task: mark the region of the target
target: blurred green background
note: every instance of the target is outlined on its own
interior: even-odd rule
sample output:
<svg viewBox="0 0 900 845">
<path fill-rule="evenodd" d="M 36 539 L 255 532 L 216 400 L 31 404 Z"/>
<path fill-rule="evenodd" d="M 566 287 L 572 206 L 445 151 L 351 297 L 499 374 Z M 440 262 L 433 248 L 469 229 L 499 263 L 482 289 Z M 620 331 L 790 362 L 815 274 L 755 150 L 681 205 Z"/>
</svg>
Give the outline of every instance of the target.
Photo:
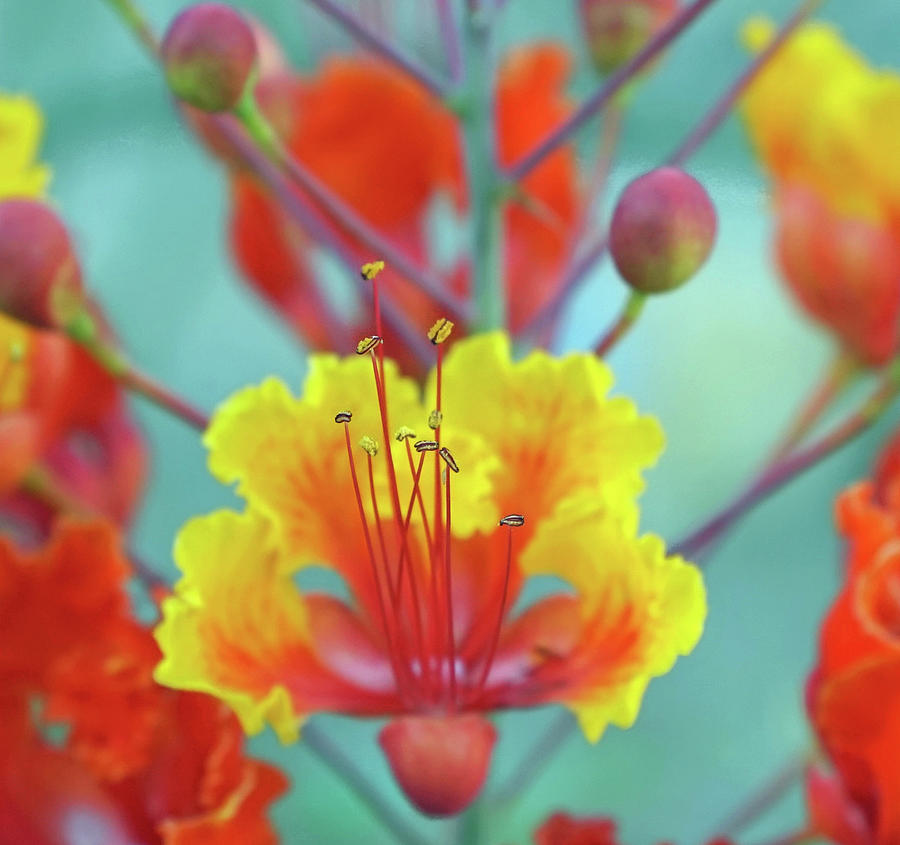
<svg viewBox="0 0 900 845">
<path fill-rule="evenodd" d="M 275 317 L 240 283 L 230 263 L 225 235 L 226 191 L 218 166 L 202 153 L 179 122 L 159 75 L 101 0 L 0 0 L 0 89 L 33 94 L 48 115 L 44 158 L 54 166 L 53 195 L 74 230 L 91 283 L 137 363 L 208 409 L 237 387 L 276 372 L 297 385 L 304 374 L 304 353 Z M 762 506 L 733 533 L 708 569 L 710 609 L 706 633 L 695 653 L 651 685 L 636 727 L 626 732 L 612 728 L 596 748 L 575 734 L 519 800 L 479 813 L 480 842 L 527 843 L 538 820 L 553 808 L 614 815 L 625 843 L 699 842 L 749 791 L 810 742 L 802 711 L 802 684 L 812 662 L 817 626 L 837 584 L 839 554 L 830 514 L 836 490 L 862 475 L 896 419 L 898 415 Z M 753 470 L 829 358 L 831 345 L 789 304 L 770 264 L 766 189 L 737 121 L 732 118 L 689 167 L 708 186 L 721 214 L 721 236 L 714 255 L 699 277 L 682 291 L 653 302 L 633 335 L 611 356 L 620 389 L 662 420 L 670 441 L 664 459 L 649 475 L 642 525 L 672 540 L 734 493 Z M 661 160 L 747 60 L 736 40 L 741 21 L 757 11 L 784 18 L 788 0 L 721 0 L 677 43 L 650 81 L 639 88 L 629 115 L 612 188 Z M 152 408 L 135 403 L 155 457 L 148 492 L 136 529 L 135 547 L 169 577 L 171 539 L 183 520 L 227 502 L 229 494 L 209 478 L 196 434 Z M 388 843 L 393 841 L 347 789 L 300 746 L 281 748 L 270 735 L 252 740 L 252 751 L 273 758 L 289 772 L 296 788 L 274 810 L 285 843 Z M 509 0 L 497 31 L 503 45 L 552 37 L 566 42 L 580 57 L 571 92 L 581 96 L 597 84 L 584 57 L 572 0 Z M 323 54 L 351 48 L 341 33 L 300 0 L 246 0 L 243 4 L 279 35 L 290 57 L 299 67 L 314 67 Z M 897 0 L 868 0 L 863 4 L 831 2 L 822 13 L 878 65 L 899 65 Z M 383 781 L 392 801 L 435 843 L 450 837 L 452 825 L 422 821 L 407 811 L 373 739 L 376 724 L 323 717 L 318 720 L 372 777 Z M 580 349 L 592 342 L 617 311 L 624 292 L 608 265 L 595 274 L 568 323 L 565 346 Z M 405 47 L 440 68 L 442 60 L 429 1 L 399 0 L 382 4 L 396 16 Z M 500 783 L 531 738 L 556 712 L 504 714 L 491 784 Z M 753 842 L 791 830 L 801 819 L 797 789 L 776 811 L 740 839 Z M 143 0 L 148 16 L 160 30 L 185 3 L 180 0 Z"/>
</svg>

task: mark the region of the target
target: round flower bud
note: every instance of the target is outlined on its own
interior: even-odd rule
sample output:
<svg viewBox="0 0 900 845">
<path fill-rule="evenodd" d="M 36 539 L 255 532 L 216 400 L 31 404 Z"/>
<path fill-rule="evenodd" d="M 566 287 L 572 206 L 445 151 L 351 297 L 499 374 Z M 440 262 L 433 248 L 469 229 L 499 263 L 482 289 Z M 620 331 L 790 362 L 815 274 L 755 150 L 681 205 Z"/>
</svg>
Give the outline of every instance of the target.
<svg viewBox="0 0 900 845">
<path fill-rule="evenodd" d="M 257 62 L 257 46 L 252 27 L 238 12 L 228 6 L 218 3 L 199 3 L 185 9 L 171 24 L 162 43 L 161 52 L 167 80 L 172 90 L 179 99 L 203 111 L 212 112 L 228 111 L 236 105 L 241 98 L 255 70 Z"/>
<path fill-rule="evenodd" d="M 632 59 L 675 13 L 678 7 L 678 0 L 579 0 L 579 8 L 583 29 L 593 61 L 600 73 L 610 73 Z"/>
<path fill-rule="evenodd" d="M 393 720 L 380 732 L 379 739 L 395 777 L 409 799 L 423 813 L 433 816 L 446 816 L 462 812 L 477 796 L 485 780 L 496 736 L 495 728 L 482 717 L 474 714 L 441 716 L 406 716 Z"/>
<path fill-rule="evenodd" d="M 83 291 L 80 268 L 68 233 L 63 223 L 50 207 L 39 201 L 28 199 L 11 199 L 0 202 L 0 310 L 18 320 L 39 328 L 61 328 L 82 309 Z"/>
<path fill-rule="evenodd" d="M 704 187 L 690 175 L 675 167 L 663 167 L 645 174 L 631 182 L 620 197 L 614 211 L 610 228 L 610 251 L 619 273 L 631 287 L 643 293 L 658 293 L 675 289 L 694 275 L 706 260 L 715 241 L 717 222 L 715 209 Z"/>
</svg>

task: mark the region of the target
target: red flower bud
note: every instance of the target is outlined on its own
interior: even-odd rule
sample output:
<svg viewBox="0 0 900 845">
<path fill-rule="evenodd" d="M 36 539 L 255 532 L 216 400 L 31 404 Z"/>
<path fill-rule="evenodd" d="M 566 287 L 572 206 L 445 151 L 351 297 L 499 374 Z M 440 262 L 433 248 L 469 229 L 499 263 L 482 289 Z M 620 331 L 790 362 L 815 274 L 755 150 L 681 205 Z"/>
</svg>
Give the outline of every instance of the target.
<svg viewBox="0 0 900 845">
<path fill-rule="evenodd" d="M 485 780 L 496 736 L 495 728 L 481 716 L 469 714 L 446 716 L 409 716 L 395 719 L 381 731 L 379 739 L 396 779 L 411 802 L 424 813 L 431 816 L 446 816 L 461 812 L 475 799 Z"/>
<path fill-rule="evenodd" d="M 610 73 L 633 58 L 649 40 L 675 13 L 678 7 L 678 0 L 579 0 L 579 7 L 583 27 L 591 55 L 598 70 L 603 73 Z"/>
<path fill-rule="evenodd" d="M 618 271 L 630 286 L 643 293 L 659 293 L 677 288 L 698 271 L 710 253 L 716 236 L 717 222 L 715 209 L 706 191 L 700 183 L 688 174 L 674 167 L 662 167 L 637 178 L 626 187 L 615 208 L 610 229 L 610 250 Z"/>
<path fill-rule="evenodd" d="M 0 310 L 21 321 L 40 328 L 58 328 L 64 326 L 82 308 L 83 292 L 80 268 L 66 228 L 60 219 L 46 204 L 31 199 L 11 199 L 0 202 Z"/>
<path fill-rule="evenodd" d="M 251 25 L 234 9 L 220 3 L 201 3 L 190 7 L 177 16 L 168 29 L 161 47 L 162 58 L 169 85 L 179 99 L 204 111 L 219 112 L 230 110 L 239 102 L 255 70 L 257 62 L 256 40 Z"/>
</svg>

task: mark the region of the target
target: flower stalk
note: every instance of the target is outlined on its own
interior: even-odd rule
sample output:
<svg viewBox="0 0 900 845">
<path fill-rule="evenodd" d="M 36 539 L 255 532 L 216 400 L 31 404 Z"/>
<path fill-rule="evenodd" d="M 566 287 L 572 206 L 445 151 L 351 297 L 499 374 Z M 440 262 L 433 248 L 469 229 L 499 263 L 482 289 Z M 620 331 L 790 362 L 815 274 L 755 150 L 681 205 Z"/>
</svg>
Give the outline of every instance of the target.
<svg viewBox="0 0 900 845">
<path fill-rule="evenodd" d="M 806 448 L 794 452 L 786 458 L 764 471 L 741 493 L 733 501 L 672 548 L 673 553 L 692 558 L 704 552 L 736 522 L 763 500 L 799 475 L 820 462 L 867 430 L 892 404 L 900 391 L 900 360 L 895 360 L 886 372 L 878 389 L 857 411 L 829 433 Z"/>
<path fill-rule="evenodd" d="M 601 339 L 595 347 L 595 354 L 602 357 L 609 353 L 612 349 L 633 326 L 641 315 L 647 299 L 646 294 L 636 291 L 632 291 L 620 316 Z"/>
</svg>

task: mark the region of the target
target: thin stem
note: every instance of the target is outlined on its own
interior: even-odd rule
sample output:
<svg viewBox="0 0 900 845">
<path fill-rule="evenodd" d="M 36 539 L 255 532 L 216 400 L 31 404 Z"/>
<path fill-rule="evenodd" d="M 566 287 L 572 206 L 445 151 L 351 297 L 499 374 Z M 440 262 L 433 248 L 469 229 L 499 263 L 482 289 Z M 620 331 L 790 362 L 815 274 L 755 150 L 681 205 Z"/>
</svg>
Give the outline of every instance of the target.
<svg viewBox="0 0 900 845">
<path fill-rule="evenodd" d="M 783 765 L 743 802 L 718 823 L 710 836 L 730 836 L 738 833 L 755 821 L 783 798 L 786 794 L 802 777 L 810 761 L 809 751 L 794 756 Z"/>
<path fill-rule="evenodd" d="M 349 34 L 372 52 L 396 66 L 434 95 L 443 99 L 447 92 L 447 85 L 427 68 L 404 55 L 378 33 L 371 28 L 352 12 L 332 0 L 305 0 L 336 22 Z"/>
<path fill-rule="evenodd" d="M 209 417 L 161 384 L 133 367 L 130 367 L 118 376 L 119 382 L 128 389 L 141 395 L 159 407 L 171 413 L 201 432 L 206 430 L 209 425 Z"/>
<path fill-rule="evenodd" d="M 472 286 L 475 309 L 475 329 L 486 330 L 504 327 L 506 320 L 506 301 L 502 275 L 502 256 L 501 193 L 496 160 L 495 144 L 493 91 L 494 69 L 491 51 L 491 34 L 489 20 L 476 8 L 470 8 L 464 27 L 468 89 L 467 103 L 462 116 L 467 180 L 470 199 L 470 218 L 472 230 Z"/>
<path fill-rule="evenodd" d="M 302 739 L 305 746 L 328 768 L 335 773 L 370 810 L 377 819 L 391 832 L 398 842 L 404 845 L 427 845 L 427 840 L 411 827 L 407 822 L 389 803 L 351 757 L 342 750 L 314 725 L 307 724 L 302 730 Z"/>
<path fill-rule="evenodd" d="M 869 428 L 891 404 L 900 390 L 900 362 L 895 361 L 885 375 L 881 385 L 860 409 L 829 433 L 808 447 L 795 452 L 775 465 L 765 470 L 730 504 L 721 510 L 683 540 L 673 546 L 671 553 L 691 558 L 704 550 L 727 531 L 732 525 L 760 502 L 806 470 L 823 460 Z"/>
<path fill-rule="evenodd" d="M 824 376 L 804 403 L 773 451 L 768 463 L 771 465 L 787 456 L 806 436 L 832 404 L 860 372 L 860 367 L 856 360 L 845 353 L 839 353 L 829 364 Z"/>
<path fill-rule="evenodd" d="M 546 731 L 541 735 L 523 756 L 513 773 L 506 782 L 499 787 L 495 794 L 495 799 L 498 803 L 511 801 L 531 786 L 555 754 L 563 748 L 568 737 L 575 730 L 576 724 L 571 714 L 567 710 L 557 716 Z"/>
<path fill-rule="evenodd" d="M 452 4 L 452 0 L 436 0 L 439 28 L 447 59 L 447 63 L 452 81 L 457 84 L 461 81 L 463 73 L 463 65 L 458 25 L 455 18 Z"/>
<path fill-rule="evenodd" d="M 65 328 L 69 337 L 81 346 L 114 378 L 127 389 L 139 394 L 199 431 L 205 431 L 209 424 L 208 416 L 161 384 L 135 368 L 116 347 L 103 338 L 92 316 L 86 309 L 78 313 Z"/>
<path fill-rule="evenodd" d="M 158 52 L 158 41 L 152 29 L 146 19 L 134 3 L 130 0 L 105 0 L 108 4 L 119 16 L 149 53 L 156 59 Z"/>
<path fill-rule="evenodd" d="M 308 233 L 311 238 L 329 250 L 354 277 L 358 274 L 360 260 L 341 241 L 306 197 L 297 192 L 277 166 L 269 160 L 257 146 L 251 141 L 232 116 L 223 116 L 214 119 L 218 130 L 235 149 L 247 167 L 271 193 L 286 214 Z M 422 362 L 431 361 L 431 346 L 417 328 L 411 325 L 404 313 L 391 301 L 385 298 L 381 303 L 385 318 L 391 325 L 393 331 L 416 355 Z M 372 296 L 367 286 L 365 295 Z"/>
<path fill-rule="evenodd" d="M 518 181 L 530 172 L 558 147 L 569 141 L 576 132 L 606 106 L 625 85 L 629 82 L 693 22 L 714 0 L 696 0 L 686 6 L 664 27 L 627 63 L 610 76 L 607 82 L 564 122 L 549 134 L 530 152 L 524 156 L 508 170 L 506 175 L 510 180 Z"/>
<path fill-rule="evenodd" d="M 247 93 L 235 110 L 235 115 L 251 138 L 271 161 L 284 171 L 293 182 L 319 204 L 330 217 L 367 248 L 390 264 L 394 270 L 414 283 L 437 302 L 464 320 L 469 319 L 464 306 L 442 281 L 417 266 L 399 249 L 372 226 L 351 206 L 346 203 L 315 175 L 294 158 L 284 147 L 274 130 L 257 107 L 251 91 Z"/>
<path fill-rule="evenodd" d="M 805 0 L 778 32 L 770 43 L 749 65 L 666 161 L 673 166 L 682 166 L 715 131 L 729 114 L 743 93 L 769 61 L 780 49 L 799 26 L 822 5 L 823 0 Z"/>
<path fill-rule="evenodd" d="M 597 344 L 595 348 L 595 354 L 601 357 L 605 356 L 630 329 L 638 319 L 643 310 L 647 297 L 644 293 L 632 291 L 620 316 Z"/>
</svg>

